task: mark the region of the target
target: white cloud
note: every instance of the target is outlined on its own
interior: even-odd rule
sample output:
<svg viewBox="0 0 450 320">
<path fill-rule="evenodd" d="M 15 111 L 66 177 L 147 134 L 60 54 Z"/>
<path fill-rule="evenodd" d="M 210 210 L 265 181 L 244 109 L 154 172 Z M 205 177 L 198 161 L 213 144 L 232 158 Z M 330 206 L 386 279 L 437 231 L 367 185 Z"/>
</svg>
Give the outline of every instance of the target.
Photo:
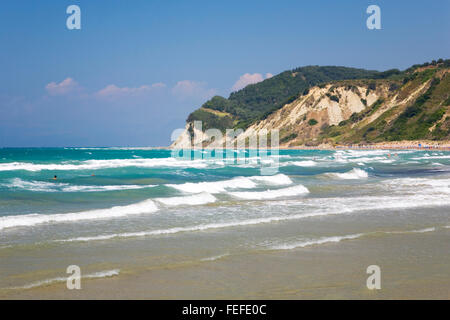
<svg viewBox="0 0 450 320">
<path fill-rule="evenodd" d="M 63 95 L 71 93 L 80 89 L 79 85 L 76 81 L 69 77 L 59 83 L 53 82 L 48 83 L 45 88 L 46 88 L 47 92 L 52 95 Z"/>
<path fill-rule="evenodd" d="M 151 92 L 157 89 L 166 87 L 165 83 L 157 83 L 150 85 L 143 85 L 139 87 L 119 87 L 113 84 L 109 85 L 95 93 L 96 96 L 102 98 L 112 98 L 129 97 L 133 97 L 146 94 Z"/>
<path fill-rule="evenodd" d="M 208 89 L 205 82 L 199 82 L 188 80 L 184 80 L 178 82 L 172 89 L 172 93 L 182 99 L 189 98 L 193 98 L 208 99 L 218 93 L 215 89 Z"/>
<path fill-rule="evenodd" d="M 133 98 L 138 98 L 147 97 L 167 87 L 164 83 L 160 82 L 149 85 L 143 85 L 135 87 L 121 87 L 115 84 L 110 84 L 99 90 L 91 93 L 85 92 L 86 90 L 70 77 L 58 83 L 52 82 L 46 85 L 46 89 L 50 95 L 66 95 L 70 93 L 76 93 L 80 96 L 88 99 L 93 98 L 112 101 L 120 99 Z M 176 83 L 174 87 L 169 91 L 172 95 L 181 100 L 192 99 L 206 100 L 217 94 L 217 90 L 208 87 L 206 82 L 200 82 L 189 80 L 184 80 Z"/>
<path fill-rule="evenodd" d="M 262 74 L 258 73 L 250 74 L 251 73 L 246 73 L 240 77 L 232 87 L 232 91 L 237 91 L 245 87 L 250 84 L 254 84 L 262 81 L 269 78 L 273 77 L 274 76 L 270 73 L 266 73 L 265 78 Z"/>
<path fill-rule="evenodd" d="M 152 84 L 152 87 L 155 88 L 165 88 L 166 86 L 167 85 L 161 82 L 156 83 Z"/>
</svg>

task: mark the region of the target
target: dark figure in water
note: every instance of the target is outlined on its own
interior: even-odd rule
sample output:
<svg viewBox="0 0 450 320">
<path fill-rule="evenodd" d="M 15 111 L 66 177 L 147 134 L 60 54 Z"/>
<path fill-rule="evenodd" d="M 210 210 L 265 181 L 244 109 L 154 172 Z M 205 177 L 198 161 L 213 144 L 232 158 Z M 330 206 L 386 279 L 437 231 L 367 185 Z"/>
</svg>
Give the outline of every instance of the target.
<svg viewBox="0 0 450 320">
<path fill-rule="evenodd" d="M 53 180 L 56 180 L 58 178 L 56 177 L 58 176 L 54 175 Z"/>
</svg>

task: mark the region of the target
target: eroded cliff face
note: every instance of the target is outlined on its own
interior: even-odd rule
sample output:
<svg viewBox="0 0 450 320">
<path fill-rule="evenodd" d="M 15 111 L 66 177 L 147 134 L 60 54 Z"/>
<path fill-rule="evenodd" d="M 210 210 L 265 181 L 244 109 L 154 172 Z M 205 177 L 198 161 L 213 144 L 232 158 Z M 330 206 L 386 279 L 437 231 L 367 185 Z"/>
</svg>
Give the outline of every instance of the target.
<svg viewBox="0 0 450 320">
<path fill-rule="evenodd" d="M 188 122 L 185 127 L 184 131 L 180 134 L 170 147 L 176 149 L 181 149 L 197 147 L 206 147 L 211 148 L 225 146 L 225 140 L 224 136 L 220 130 L 216 129 L 203 130 L 201 122 L 196 121 L 194 122 Z"/>
<path fill-rule="evenodd" d="M 426 73 L 417 73 L 413 80 L 404 82 L 389 80 L 346 80 L 313 87 L 292 102 L 285 105 L 261 120 L 254 123 L 239 135 L 238 140 L 247 142 L 265 130 L 269 132 L 275 129 L 279 131 L 279 145 L 283 147 L 307 145 L 314 146 L 322 144 L 379 142 L 379 138 L 390 141 L 399 126 L 405 126 L 401 130 L 406 132 L 409 125 L 416 126 L 418 130 L 424 130 L 420 122 L 427 121 L 431 123 L 425 127 L 431 137 L 441 139 L 438 133 L 445 139 L 450 133 L 449 80 L 449 69 L 442 69 L 435 72 L 432 76 L 426 77 Z M 171 147 L 176 148 L 183 148 L 190 147 L 191 143 L 190 135 L 196 132 L 204 147 L 225 146 L 225 139 L 219 134 L 213 138 L 211 132 L 202 132 L 194 127 L 192 123 L 188 123 L 185 131 Z M 417 109 L 413 115 L 408 108 Z M 237 139 L 230 139 L 235 143 Z"/>
<path fill-rule="evenodd" d="M 310 89 L 308 93 L 304 95 L 270 115 L 265 119 L 252 125 L 243 132 L 238 138 L 243 139 L 250 138 L 262 130 L 269 130 L 278 129 L 280 133 L 280 146 L 288 145 L 295 141 L 299 144 L 303 140 L 311 139 L 318 135 L 321 129 L 325 125 L 337 125 L 342 121 L 347 119 L 353 114 L 362 111 L 369 105 L 371 105 L 379 99 L 388 97 L 390 93 L 388 84 L 379 85 L 371 90 L 369 86 L 346 84 L 330 84 L 322 86 L 317 86 Z M 172 145 L 173 148 L 188 148 L 191 144 L 191 133 L 196 132 L 205 141 L 205 145 L 212 147 L 209 142 L 212 136 L 201 132 L 194 127 L 193 123 L 188 123 L 184 131 Z M 224 138 L 220 141 L 216 141 L 216 143 L 226 143 Z M 288 139 L 295 136 L 297 137 Z"/>
<path fill-rule="evenodd" d="M 173 148 L 178 149 L 191 148 L 191 135 L 189 129 L 192 124 L 191 123 L 187 123 L 184 130 L 171 145 L 170 147 Z"/>
<path fill-rule="evenodd" d="M 320 133 L 324 126 L 337 125 L 343 121 L 349 119 L 352 114 L 360 112 L 381 98 L 386 99 L 389 95 L 389 85 L 385 84 L 376 86 L 372 91 L 368 86 L 345 84 L 329 84 L 321 87 L 316 86 L 310 89 L 308 93 L 291 103 L 286 105 L 265 119 L 251 126 L 243 133 L 244 137 L 250 136 L 263 129 L 269 130 L 278 129 L 280 133 L 280 146 L 286 146 L 292 144 L 297 145 L 307 143 L 317 137 Z"/>
</svg>

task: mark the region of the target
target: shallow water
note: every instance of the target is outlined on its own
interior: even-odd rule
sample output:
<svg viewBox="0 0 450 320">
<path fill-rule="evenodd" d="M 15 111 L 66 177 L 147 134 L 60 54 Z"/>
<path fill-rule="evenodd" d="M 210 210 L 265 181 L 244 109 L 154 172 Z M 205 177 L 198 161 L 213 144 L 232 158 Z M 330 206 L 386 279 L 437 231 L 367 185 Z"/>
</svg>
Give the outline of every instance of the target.
<svg viewBox="0 0 450 320">
<path fill-rule="evenodd" d="M 67 265 L 79 265 L 85 278 L 118 277 L 167 268 L 183 268 L 211 262 L 225 267 L 235 257 L 247 257 L 252 260 L 265 255 L 279 254 L 284 257 L 307 255 L 325 248 L 363 255 L 363 248 L 379 242 L 382 248 L 391 242 L 406 243 L 420 251 L 422 237 L 436 243 L 433 249 L 447 258 L 450 232 L 450 152 L 436 151 L 351 150 L 345 151 L 281 150 L 278 155 L 259 156 L 243 150 L 235 153 L 242 163 L 230 163 L 211 158 L 191 160 L 173 158 L 170 151 L 139 148 L 67 148 L 63 149 L 0 149 L 0 288 L 8 290 L 22 290 L 64 280 Z M 295 274 L 295 269 L 281 270 L 272 265 L 271 272 L 287 279 Z M 413 250 L 398 263 L 399 268 L 410 259 L 423 259 L 423 255 L 415 255 Z M 261 175 L 261 165 L 278 169 L 271 176 Z M 427 260 L 427 264 L 442 264 L 436 253 Z M 378 248 L 377 258 L 386 259 Z M 283 297 L 274 293 L 269 297 Z"/>
</svg>

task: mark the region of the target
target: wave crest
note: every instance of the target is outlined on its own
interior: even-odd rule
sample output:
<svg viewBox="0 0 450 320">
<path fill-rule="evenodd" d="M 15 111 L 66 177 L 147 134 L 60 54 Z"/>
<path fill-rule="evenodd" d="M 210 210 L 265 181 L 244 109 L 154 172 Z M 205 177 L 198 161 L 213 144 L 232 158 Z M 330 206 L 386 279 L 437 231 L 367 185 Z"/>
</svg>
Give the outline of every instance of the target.
<svg viewBox="0 0 450 320">
<path fill-rule="evenodd" d="M 212 195 L 209 193 L 204 192 L 190 196 L 171 197 L 165 198 L 159 198 L 153 199 L 156 201 L 168 206 L 189 205 L 199 205 L 211 203 L 215 202 L 217 199 Z"/>
<path fill-rule="evenodd" d="M 274 185 L 284 185 L 291 184 L 292 180 L 287 176 L 283 174 L 278 174 L 271 176 L 263 176 L 241 177 L 237 177 L 232 179 L 219 181 L 207 182 L 190 183 L 178 184 L 167 184 L 167 186 L 171 187 L 180 191 L 190 193 L 199 193 L 203 192 L 212 193 L 222 193 L 227 191 L 227 189 L 251 189 L 256 187 L 258 185 L 255 183 L 260 183 Z"/>
<path fill-rule="evenodd" d="M 363 170 L 358 168 L 355 168 L 350 171 L 343 173 L 327 173 L 327 175 L 337 178 L 342 179 L 363 179 L 368 178 L 368 174 L 367 172 Z"/>
<path fill-rule="evenodd" d="M 274 199 L 276 198 L 293 196 L 310 193 L 308 189 L 302 185 L 298 185 L 292 187 L 280 189 L 263 191 L 257 192 L 232 192 L 228 194 L 238 198 L 250 200 Z"/>
<path fill-rule="evenodd" d="M 107 219 L 154 212 L 158 210 L 155 204 L 152 200 L 146 200 L 141 202 L 124 206 L 117 206 L 106 209 L 99 209 L 72 213 L 56 214 L 32 214 L 0 217 L 0 230 L 13 227 L 32 226 L 47 223 L 58 223 L 73 222 L 91 220 Z"/>
<path fill-rule="evenodd" d="M 110 191 L 131 190 L 149 188 L 157 186 L 155 185 L 88 185 L 72 185 L 68 183 L 49 182 L 41 181 L 29 181 L 23 180 L 19 178 L 15 178 L 10 181 L 12 182 L 2 185 L 8 188 L 17 189 L 21 189 L 29 191 L 40 192 L 99 192 Z"/>
</svg>

